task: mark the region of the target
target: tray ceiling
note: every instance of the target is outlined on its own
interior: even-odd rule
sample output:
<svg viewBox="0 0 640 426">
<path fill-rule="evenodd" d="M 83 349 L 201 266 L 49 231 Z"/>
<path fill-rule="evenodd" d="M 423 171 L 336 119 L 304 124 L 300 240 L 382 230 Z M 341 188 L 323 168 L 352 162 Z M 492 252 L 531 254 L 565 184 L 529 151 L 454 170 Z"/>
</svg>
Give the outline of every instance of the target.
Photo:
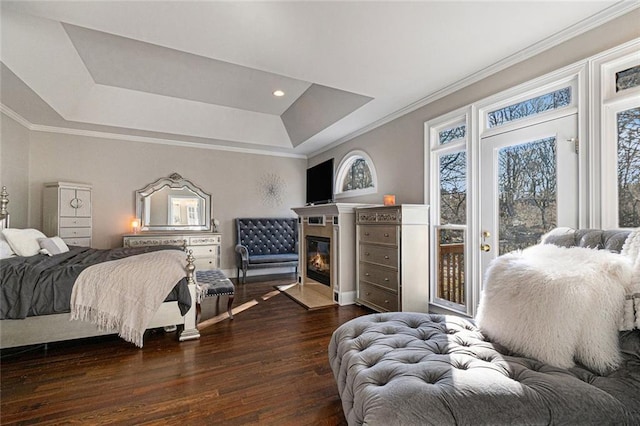
<svg viewBox="0 0 640 426">
<path fill-rule="evenodd" d="M 631 6 L 612 1 L 532 2 L 454 2 L 448 1 L 392 2 L 247 2 L 1 1 L 1 100 L 4 111 L 10 110 L 31 125 L 127 139 L 189 144 L 280 155 L 306 156 L 324 150 L 382 122 L 448 86 L 547 41 L 561 33 L 568 37 L 621 13 Z M 286 93 L 281 98 L 272 95 L 276 89 Z"/>
</svg>

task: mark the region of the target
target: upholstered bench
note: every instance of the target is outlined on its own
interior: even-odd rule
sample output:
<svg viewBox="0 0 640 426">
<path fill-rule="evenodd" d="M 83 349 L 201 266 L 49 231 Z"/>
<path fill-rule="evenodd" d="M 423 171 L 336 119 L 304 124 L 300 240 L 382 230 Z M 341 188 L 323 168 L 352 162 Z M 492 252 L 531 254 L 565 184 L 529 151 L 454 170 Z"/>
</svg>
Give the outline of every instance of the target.
<svg viewBox="0 0 640 426">
<path fill-rule="evenodd" d="M 223 295 L 228 295 L 227 311 L 230 319 L 233 319 L 233 314 L 231 309 L 234 298 L 234 285 L 220 269 L 212 269 L 210 270 L 196 270 L 195 274 L 197 289 L 197 298 L 196 323 L 199 322 L 201 315 L 201 303 L 205 298 L 212 297 L 219 297 Z"/>
<path fill-rule="evenodd" d="M 243 273 L 242 283 L 246 282 L 247 269 L 255 269 L 279 267 L 294 267 L 297 274 L 298 260 L 298 226 L 296 218 L 236 218 L 237 242 L 235 249 L 237 253 L 237 274 L 240 279 L 240 269 Z"/>
</svg>

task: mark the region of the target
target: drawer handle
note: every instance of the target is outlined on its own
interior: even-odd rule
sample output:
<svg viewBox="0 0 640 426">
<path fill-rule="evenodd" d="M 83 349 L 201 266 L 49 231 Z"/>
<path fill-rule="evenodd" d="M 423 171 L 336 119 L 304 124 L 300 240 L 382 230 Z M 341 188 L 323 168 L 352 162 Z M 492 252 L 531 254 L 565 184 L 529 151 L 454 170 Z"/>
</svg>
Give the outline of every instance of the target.
<svg viewBox="0 0 640 426">
<path fill-rule="evenodd" d="M 388 257 L 390 256 L 386 255 L 385 254 L 384 259 L 388 260 L 390 258 Z"/>
<path fill-rule="evenodd" d="M 385 232 L 384 237 L 389 237 L 389 235 L 390 234 L 386 233 Z"/>
<path fill-rule="evenodd" d="M 365 277 L 366 275 L 367 277 L 371 275 L 369 273 L 365 273 Z"/>
<path fill-rule="evenodd" d="M 369 252 L 365 252 L 365 256 L 370 256 L 370 253 Z"/>
<path fill-rule="evenodd" d="M 366 292 L 365 294 L 366 296 L 370 296 L 372 294 L 370 292 Z"/>
<path fill-rule="evenodd" d="M 385 300 L 384 302 L 385 304 L 389 304 L 389 300 Z"/>
<path fill-rule="evenodd" d="M 371 234 L 369 232 L 365 232 L 364 234 L 365 236 L 369 236 Z"/>
<path fill-rule="evenodd" d="M 386 282 L 389 282 L 389 278 L 384 278 L 385 283 Z"/>
</svg>

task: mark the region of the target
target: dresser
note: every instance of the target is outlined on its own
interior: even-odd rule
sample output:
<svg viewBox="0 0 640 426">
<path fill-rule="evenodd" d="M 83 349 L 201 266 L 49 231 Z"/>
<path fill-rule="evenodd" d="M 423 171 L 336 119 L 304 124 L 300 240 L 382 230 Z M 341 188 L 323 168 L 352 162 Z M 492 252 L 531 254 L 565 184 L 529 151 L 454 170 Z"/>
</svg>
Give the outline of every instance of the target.
<svg viewBox="0 0 640 426">
<path fill-rule="evenodd" d="M 181 246 L 186 245 L 187 250 L 191 250 L 192 254 L 195 259 L 194 263 L 197 270 L 216 269 L 220 269 L 221 238 L 221 234 L 217 233 L 203 232 L 177 233 L 157 233 L 145 233 L 124 235 L 123 240 L 123 247 L 130 247 L 154 246 L 165 245 L 174 245 Z"/>
<path fill-rule="evenodd" d="M 358 260 L 357 275 L 357 289 L 356 302 L 380 312 L 397 311 L 428 312 L 429 294 L 429 252 L 428 205 L 403 204 L 402 205 L 356 208 L 356 256 Z"/>
<path fill-rule="evenodd" d="M 91 246 L 92 238 L 92 186 L 88 184 L 68 182 L 52 182 L 44 184 L 43 195 L 43 232 L 48 236 L 60 236 L 68 245 L 83 246 Z"/>
</svg>

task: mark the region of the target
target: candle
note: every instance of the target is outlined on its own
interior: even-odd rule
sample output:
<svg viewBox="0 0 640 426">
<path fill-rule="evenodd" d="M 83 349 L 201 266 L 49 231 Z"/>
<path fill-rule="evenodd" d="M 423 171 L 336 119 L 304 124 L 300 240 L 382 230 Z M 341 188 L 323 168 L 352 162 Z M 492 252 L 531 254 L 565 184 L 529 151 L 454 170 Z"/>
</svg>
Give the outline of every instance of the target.
<svg viewBox="0 0 640 426">
<path fill-rule="evenodd" d="M 395 195 L 389 195 L 389 194 L 383 196 L 383 204 L 386 206 L 395 205 Z"/>
</svg>

